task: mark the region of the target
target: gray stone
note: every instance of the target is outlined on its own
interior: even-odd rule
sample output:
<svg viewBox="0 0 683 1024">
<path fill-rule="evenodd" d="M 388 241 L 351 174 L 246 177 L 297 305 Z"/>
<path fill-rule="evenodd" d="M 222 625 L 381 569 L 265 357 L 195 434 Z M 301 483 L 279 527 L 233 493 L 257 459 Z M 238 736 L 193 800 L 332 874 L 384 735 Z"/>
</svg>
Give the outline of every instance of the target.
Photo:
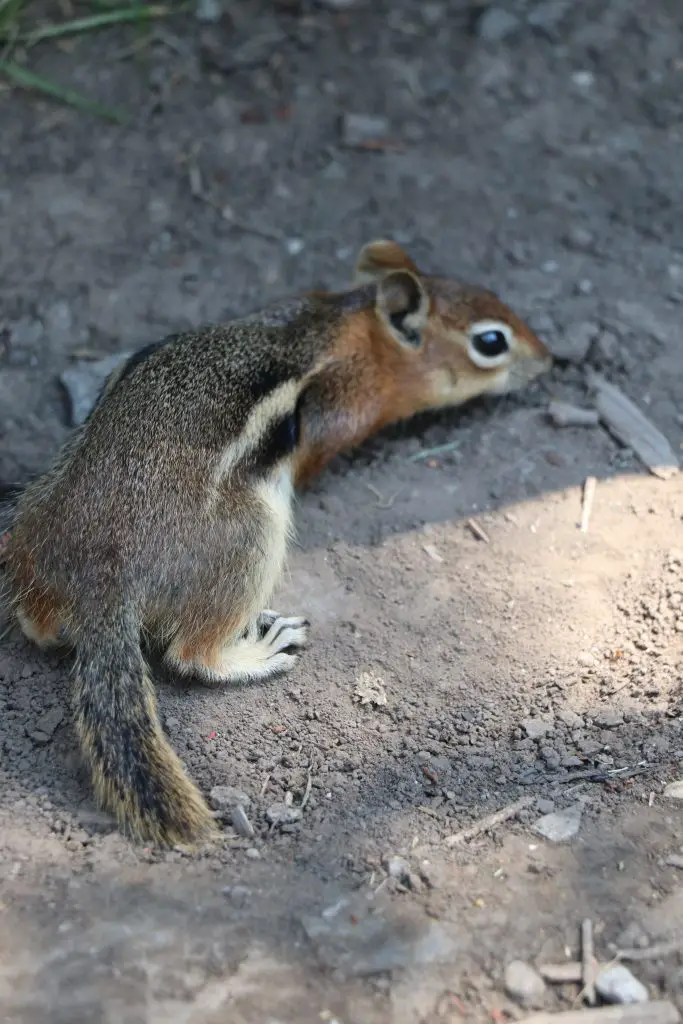
<svg viewBox="0 0 683 1024">
<path fill-rule="evenodd" d="M 384 117 L 359 114 L 345 113 L 342 120 L 342 138 L 345 145 L 351 147 L 357 147 L 376 140 L 385 138 L 389 130 L 389 121 Z"/>
<path fill-rule="evenodd" d="M 57 340 L 63 343 L 67 342 L 71 338 L 73 331 L 73 315 L 69 303 L 65 300 L 59 300 L 46 310 L 45 315 L 45 329 L 50 338 L 53 343 Z"/>
<path fill-rule="evenodd" d="M 548 720 L 540 718 L 528 718 L 522 721 L 521 726 L 528 737 L 533 740 L 537 740 L 547 735 L 553 728 L 553 723 Z"/>
<path fill-rule="evenodd" d="M 553 813 L 555 809 L 555 804 L 553 800 L 541 798 L 536 799 L 536 807 L 539 812 L 544 815 Z"/>
<path fill-rule="evenodd" d="M 615 964 L 600 971 L 596 978 L 596 989 L 602 999 L 609 1003 L 628 1004 L 637 1004 L 649 1001 L 649 994 L 647 988 L 622 964 Z"/>
<path fill-rule="evenodd" d="M 212 808 L 222 813 L 230 813 L 234 807 L 240 806 L 247 809 L 251 806 L 251 799 L 247 793 L 235 787 L 224 785 L 220 785 L 212 788 L 209 795 L 209 803 Z"/>
<path fill-rule="evenodd" d="M 582 321 L 569 326 L 553 344 L 553 354 L 558 358 L 578 363 L 584 360 L 592 344 L 599 334 L 600 330 L 598 325 L 591 321 Z"/>
<path fill-rule="evenodd" d="M 594 724 L 600 728 L 609 729 L 613 729 L 618 727 L 624 723 L 623 713 L 616 709 L 605 708 L 600 710 L 594 718 Z"/>
<path fill-rule="evenodd" d="M 564 708 L 557 713 L 557 718 L 565 725 L 570 728 L 581 728 L 583 725 L 583 718 L 570 708 Z"/>
<path fill-rule="evenodd" d="M 302 816 L 302 812 L 300 808 L 294 807 L 282 802 L 276 802 L 268 807 L 266 811 L 266 817 L 269 822 L 274 825 L 288 825 L 298 822 Z"/>
<path fill-rule="evenodd" d="M 504 983 L 506 991 L 510 997 L 525 1007 L 537 1007 L 543 1004 L 546 988 L 545 983 L 538 973 L 526 962 L 519 960 L 514 960 L 505 967 Z"/>
<path fill-rule="evenodd" d="M 554 39 L 557 35 L 560 24 L 571 6 L 572 0 L 541 0 L 532 10 L 527 17 L 527 21 L 532 28 Z"/>
<path fill-rule="evenodd" d="M 195 11 L 195 15 L 198 21 L 208 24 L 217 23 L 222 18 L 223 10 L 220 0 L 197 0 Z"/>
<path fill-rule="evenodd" d="M 595 240 L 594 236 L 589 230 L 578 225 L 572 225 L 567 231 L 563 237 L 563 241 L 566 247 L 573 250 L 585 252 L 589 250 L 593 247 Z"/>
<path fill-rule="evenodd" d="M 558 843 L 567 841 L 575 836 L 579 831 L 584 804 L 582 800 L 561 811 L 547 814 L 537 820 L 532 827 L 535 833 L 551 842 Z"/>
<path fill-rule="evenodd" d="M 255 830 L 246 813 L 242 804 L 236 804 L 231 809 L 230 813 L 232 826 L 239 835 L 248 838 L 253 838 L 255 834 Z"/>
<path fill-rule="evenodd" d="M 683 780 L 678 780 L 666 785 L 664 792 L 664 796 L 669 799 L 677 801 L 683 801 Z"/>
<path fill-rule="evenodd" d="M 96 362 L 81 362 L 61 374 L 60 380 L 67 392 L 70 402 L 71 420 L 72 426 L 77 426 L 84 422 L 92 408 L 107 378 L 112 371 L 133 354 L 132 352 L 125 352 L 112 355 Z"/>
<path fill-rule="evenodd" d="M 39 717 L 27 731 L 27 735 L 36 743 L 40 745 L 46 744 L 52 737 L 54 733 L 64 718 L 64 709 L 56 705 Z"/>
<path fill-rule="evenodd" d="M 519 17 L 504 9 L 496 7 L 489 7 L 477 21 L 477 33 L 480 39 L 492 43 L 499 43 L 514 34 L 519 28 L 521 24 Z"/>
</svg>

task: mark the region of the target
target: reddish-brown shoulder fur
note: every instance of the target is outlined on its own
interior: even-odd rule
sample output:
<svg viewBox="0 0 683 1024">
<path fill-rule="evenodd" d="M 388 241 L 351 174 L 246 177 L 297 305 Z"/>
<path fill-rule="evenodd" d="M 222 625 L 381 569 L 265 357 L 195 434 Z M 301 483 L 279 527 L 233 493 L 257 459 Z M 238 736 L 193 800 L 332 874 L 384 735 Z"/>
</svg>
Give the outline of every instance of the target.
<svg viewBox="0 0 683 1024">
<path fill-rule="evenodd" d="M 339 453 L 358 444 L 386 425 L 408 418 L 424 410 L 460 404 L 486 392 L 501 392 L 516 389 L 551 365 L 549 351 L 525 323 L 494 294 L 482 288 L 465 285 L 453 279 L 423 274 L 397 243 L 383 240 L 363 247 L 356 263 L 358 277 L 374 283 L 375 287 L 365 290 L 363 302 L 348 301 L 353 292 L 336 296 L 343 311 L 334 343 L 332 363 L 309 385 L 302 407 L 302 433 L 295 464 L 295 482 L 304 486 Z M 473 348 L 472 330 L 491 331 L 497 328 L 504 332 L 508 347 L 504 354 L 488 361 Z M 331 297 L 320 293 L 320 299 L 329 302 Z"/>
</svg>

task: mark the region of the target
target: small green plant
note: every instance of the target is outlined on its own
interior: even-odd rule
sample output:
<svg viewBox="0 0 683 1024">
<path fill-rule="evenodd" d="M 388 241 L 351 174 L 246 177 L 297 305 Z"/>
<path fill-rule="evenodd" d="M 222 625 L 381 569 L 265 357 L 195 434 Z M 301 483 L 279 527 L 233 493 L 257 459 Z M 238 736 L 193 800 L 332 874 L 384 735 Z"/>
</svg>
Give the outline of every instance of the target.
<svg viewBox="0 0 683 1024">
<path fill-rule="evenodd" d="M 63 87 L 31 71 L 22 59 L 34 46 L 62 37 L 95 31 L 116 25 L 131 23 L 143 27 L 155 19 L 159 19 L 177 11 L 180 5 L 146 4 L 134 0 L 126 6 L 116 6 L 116 0 L 91 0 L 85 5 L 90 12 L 79 17 L 36 24 L 32 16 L 30 0 L 0 0 L 0 75 L 14 85 L 41 93 L 50 98 L 110 120 L 123 121 L 126 115 L 117 109 L 103 105 L 78 92 Z"/>
</svg>

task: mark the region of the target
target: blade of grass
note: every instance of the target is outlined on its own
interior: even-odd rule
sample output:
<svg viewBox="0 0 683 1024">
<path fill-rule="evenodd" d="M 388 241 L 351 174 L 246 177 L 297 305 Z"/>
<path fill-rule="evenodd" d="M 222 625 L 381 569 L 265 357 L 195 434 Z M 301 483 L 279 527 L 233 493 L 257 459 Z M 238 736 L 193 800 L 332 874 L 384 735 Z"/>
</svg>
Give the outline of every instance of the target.
<svg viewBox="0 0 683 1024">
<path fill-rule="evenodd" d="M 102 105 L 75 91 L 63 88 L 32 72 L 13 61 L 0 60 L 0 73 L 4 74 L 11 80 L 22 87 L 38 91 L 52 98 L 60 101 L 80 110 L 120 123 L 125 122 L 125 115 L 115 108 Z"/>
<path fill-rule="evenodd" d="M 48 39 L 60 37 L 65 35 L 86 32 L 116 24 L 131 22 L 137 22 L 164 17 L 171 13 L 169 7 L 157 5 L 150 5 L 116 9 L 112 11 L 104 11 L 100 13 L 57 24 L 46 25 L 33 31 L 23 38 L 31 45 Z"/>
</svg>

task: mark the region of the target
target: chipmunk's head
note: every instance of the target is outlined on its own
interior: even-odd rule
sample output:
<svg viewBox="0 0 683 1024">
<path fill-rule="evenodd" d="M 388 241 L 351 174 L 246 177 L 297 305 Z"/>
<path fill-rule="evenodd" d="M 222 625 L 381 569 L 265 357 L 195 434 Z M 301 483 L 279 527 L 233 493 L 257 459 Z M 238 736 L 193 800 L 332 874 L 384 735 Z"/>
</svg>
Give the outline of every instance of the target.
<svg viewBox="0 0 683 1024">
<path fill-rule="evenodd" d="M 423 274 L 399 245 L 391 241 L 374 241 L 361 249 L 356 266 L 358 283 L 371 280 L 377 283 L 376 314 L 385 329 L 409 360 L 414 361 L 415 373 L 422 381 L 425 392 L 424 408 L 442 405 L 456 405 L 485 393 L 503 393 L 519 389 L 552 365 L 552 357 L 543 342 L 492 292 L 444 277 Z"/>
</svg>

